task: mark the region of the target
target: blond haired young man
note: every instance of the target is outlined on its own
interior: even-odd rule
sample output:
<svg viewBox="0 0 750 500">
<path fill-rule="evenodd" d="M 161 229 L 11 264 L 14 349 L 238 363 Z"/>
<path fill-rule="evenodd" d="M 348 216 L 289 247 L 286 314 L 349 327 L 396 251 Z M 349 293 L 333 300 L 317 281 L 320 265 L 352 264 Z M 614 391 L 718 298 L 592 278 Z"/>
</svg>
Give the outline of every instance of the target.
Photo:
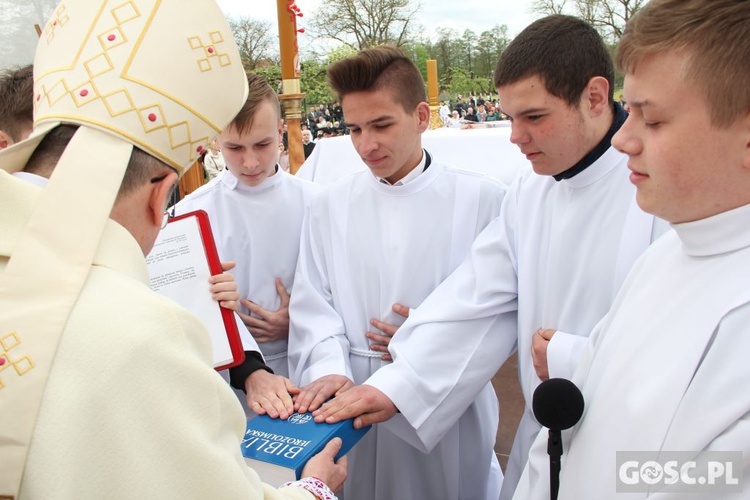
<svg viewBox="0 0 750 500">
<path fill-rule="evenodd" d="M 230 124 L 220 132 L 218 139 L 228 169 L 176 205 L 176 214 L 202 209 L 208 213 L 221 259 L 238 263 L 233 271 L 241 299 L 239 315 L 259 345 L 265 364 L 253 346 L 246 346 L 246 363 L 230 370 L 232 386 L 246 392 L 248 409 L 256 413 L 267 413 L 273 417 L 287 418 L 294 411 L 290 392 L 296 394 L 297 388 L 288 380 L 287 345 L 289 325 L 288 305 L 296 268 L 302 222 L 305 210 L 319 189 L 316 185 L 291 175 L 278 166 L 278 156 L 283 130 L 278 97 L 262 76 L 249 73 L 248 78 L 249 94 L 244 106 Z"/>
</svg>

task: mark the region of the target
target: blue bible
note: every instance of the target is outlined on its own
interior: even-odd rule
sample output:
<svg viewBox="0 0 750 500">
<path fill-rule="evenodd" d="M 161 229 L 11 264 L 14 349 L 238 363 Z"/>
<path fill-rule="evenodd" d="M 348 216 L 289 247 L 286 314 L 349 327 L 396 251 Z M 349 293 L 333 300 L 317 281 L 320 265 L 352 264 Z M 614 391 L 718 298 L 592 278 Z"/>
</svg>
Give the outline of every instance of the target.
<svg viewBox="0 0 750 500">
<path fill-rule="evenodd" d="M 336 436 L 344 441 L 336 460 L 347 452 L 370 430 L 371 426 L 360 429 L 353 428 L 353 418 L 333 424 L 313 422 L 312 413 L 299 414 L 295 413 L 286 420 L 273 419 L 266 415 L 260 415 L 248 420 L 245 435 L 241 446 L 241 450 L 247 464 L 258 473 L 262 481 L 277 487 L 286 482 L 299 479 L 305 464 L 313 456 L 323 449 L 326 443 Z"/>
</svg>

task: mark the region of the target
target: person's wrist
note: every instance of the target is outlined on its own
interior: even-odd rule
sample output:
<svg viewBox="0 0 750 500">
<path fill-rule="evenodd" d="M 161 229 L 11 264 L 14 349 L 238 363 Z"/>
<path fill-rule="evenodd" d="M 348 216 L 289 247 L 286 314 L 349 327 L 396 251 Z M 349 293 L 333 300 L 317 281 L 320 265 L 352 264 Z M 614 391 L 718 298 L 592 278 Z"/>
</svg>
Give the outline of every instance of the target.
<svg viewBox="0 0 750 500">
<path fill-rule="evenodd" d="M 288 482 L 283 484 L 282 487 L 290 486 L 302 488 L 309 492 L 319 500 L 337 500 L 337 498 L 333 491 L 326 485 L 326 483 L 319 478 L 312 476 L 307 476 L 293 482 Z"/>
</svg>

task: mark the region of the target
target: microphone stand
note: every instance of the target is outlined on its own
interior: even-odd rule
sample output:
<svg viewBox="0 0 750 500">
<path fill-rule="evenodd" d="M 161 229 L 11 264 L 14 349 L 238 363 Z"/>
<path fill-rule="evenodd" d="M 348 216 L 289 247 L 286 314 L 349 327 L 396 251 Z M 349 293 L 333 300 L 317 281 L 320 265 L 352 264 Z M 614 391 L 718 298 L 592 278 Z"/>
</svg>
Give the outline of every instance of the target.
<svg viewBox="0 0 750 500">
<path fill-rule="evenodd" d="M 584 409 L 584 403 L 583 396 L 578 388 L 569 380 L 558 378 L 552 378 L 540 383 L 534 392 L 532 405 L 535 417 L 541 425 L 549 429 L 547 451 L 550 458 L 550 500 L 557 500 L 560 484 L 559 480 L 563 450 L 561 431 L 573 427 L 582 417 Z"/>
<path fill-rule="evenodd" d="M 549 429 L 548 446 L 548 454 L 550 457 L 550 496 L 551 500 L 557 500 L 559 488 L 559 476 L 561 468 L 561 457 L 563 453 L 561 430 L 555 430 Z"/>
</svg>

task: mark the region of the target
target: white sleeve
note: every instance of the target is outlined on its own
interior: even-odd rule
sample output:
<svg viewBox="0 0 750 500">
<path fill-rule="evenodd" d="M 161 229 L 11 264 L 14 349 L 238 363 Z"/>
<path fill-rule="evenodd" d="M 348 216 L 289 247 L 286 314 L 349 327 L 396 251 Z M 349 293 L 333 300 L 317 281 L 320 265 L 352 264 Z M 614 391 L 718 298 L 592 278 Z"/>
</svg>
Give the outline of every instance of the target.
<svg viewBox="0 0 750 500">
<path fill-rule="evenodd" d="M 517 278 L 511 250 L 512 245 L 501 213 L 476 239 L 466 259 L 411 315 L 393 338 L 389 347 L 395 362 L 378 370 L 365 382 L 384 392 L 413 426 L 427 450 L 431 450 L 457 421 L 515 348 L 517 339 Z"/>
<path fill-rule="evenodd" d="M 240 338 L 244 351 L 254 351 L 258 352 L 262 354 L 258 345 L 254 337 L 250 333 L 247 327 L 239 316 L 235 311 L 234 314 L 234 318 L 236 322 L 239 333 Z"/>
<path fill-rule="evenodd" d="M 311 221 L 311 208 L 308 208 L 303 222 L 299 256 L 294 281 L 294 288 L 290 300 L 290 327 L 288 353 L 290 378 L 295 383 L 302 387 L 326 374 L 341 374 L 353 379 L 348 361 L 349 345 L 343 320 L 333 306 L 332 297 L 324 255 L 324 250 Z"/>
<path fill-rule="evenodd" d="M 547 363 L 550 378 L 560 378 L 571 379 L 581 357 L 584 349 L 588 341 L 588 337 L 572 334 L 561 331 L 557 331 L 552 337 L 547 348 Z"/>
</svg>

